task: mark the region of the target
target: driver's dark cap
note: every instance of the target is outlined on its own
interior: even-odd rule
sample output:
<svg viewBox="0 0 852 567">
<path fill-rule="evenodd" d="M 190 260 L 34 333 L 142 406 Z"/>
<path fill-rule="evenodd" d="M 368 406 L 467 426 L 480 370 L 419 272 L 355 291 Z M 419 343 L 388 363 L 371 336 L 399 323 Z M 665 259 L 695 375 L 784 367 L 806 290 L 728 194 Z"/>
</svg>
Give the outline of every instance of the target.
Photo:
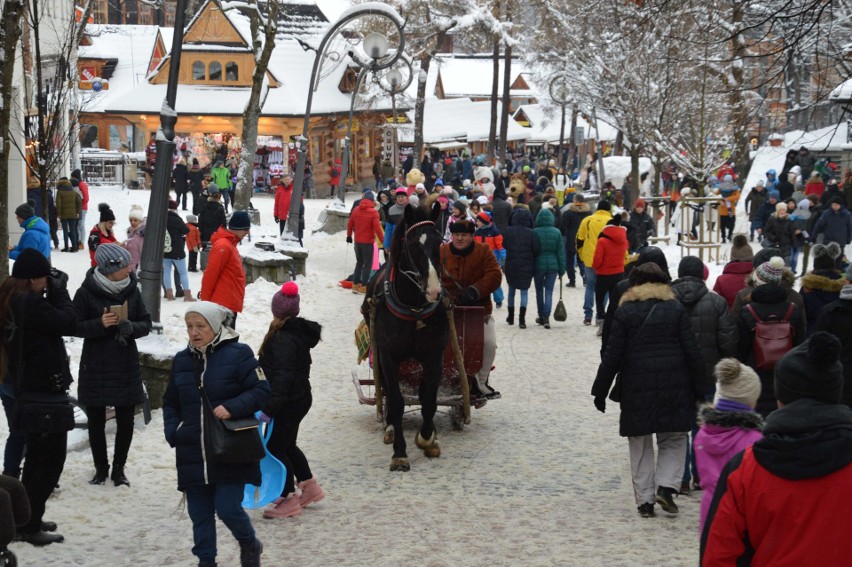
<svg viewBox="0 0 852 567">
<path fill-rule="evenodd" d="M 450 232 L 453 234 L 475 234 L 475 227 L 472 222 L 466 219 L 462 219 L 453 223 L 450 227 Z"/>
</svg>

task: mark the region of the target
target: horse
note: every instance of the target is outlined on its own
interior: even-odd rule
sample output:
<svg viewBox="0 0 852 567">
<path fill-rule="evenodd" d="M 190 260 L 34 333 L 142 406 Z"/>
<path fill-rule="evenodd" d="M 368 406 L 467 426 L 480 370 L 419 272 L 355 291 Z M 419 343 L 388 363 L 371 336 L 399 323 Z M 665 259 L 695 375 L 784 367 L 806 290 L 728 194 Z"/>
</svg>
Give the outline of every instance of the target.
<svg viewBox="0 0 852 567">
<path fill-rule="evenodd" d="M 410 469 L 402 427 L 404 404 L 399 382 L 400 363 L 412 359 L 422 364 L 422 376 L 418 391 L 422 422 L 415 439 L 416 444 L 429 459 L 441 456 L 433 420 L 437 409 L 437 394 L 442 371 L 443 354 L 449 337 L 448 313 L 443 301 L 440 280 L 440 248 L 443 236 L 436 222 L 441 208 L 436 204 L 431 211 L 409 205 L 405 209 L 402 221 L 394 230 L 389 260 L 371 279 L 367 286 L 366 296 L 361 310 L 369 324 L 371 304 L 375 311 L 374 324 L 370 330 L 377 350 L 381 384 L 387 399 L 387 426 L 384 436 L 385 444 L 394 444 L 390 470 L 406 472 Z"/>
</svg>

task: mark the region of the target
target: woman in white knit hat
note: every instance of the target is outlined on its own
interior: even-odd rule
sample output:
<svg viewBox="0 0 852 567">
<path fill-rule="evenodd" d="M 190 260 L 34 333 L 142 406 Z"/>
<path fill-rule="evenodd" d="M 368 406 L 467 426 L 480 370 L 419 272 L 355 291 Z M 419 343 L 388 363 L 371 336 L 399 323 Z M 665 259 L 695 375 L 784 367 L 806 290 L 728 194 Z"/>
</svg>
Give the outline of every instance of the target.
<svg viewBox="0 0 852 567">
<path fill-rule="evenodd" d="M 704 406 L 700 411 L 698 417 L 700 428 L 694 440 L 695 459 L 703 492 L 700 513 L 700 532 L 703 526 L 721 471 L 732 457 L 762 438 L 763 418 L 753 410 L 762 391 L 759 377 L 752 369 L 733 358 L 724 358 L 715 365 L 716 391 L 714 404 Z"/>
</svg>

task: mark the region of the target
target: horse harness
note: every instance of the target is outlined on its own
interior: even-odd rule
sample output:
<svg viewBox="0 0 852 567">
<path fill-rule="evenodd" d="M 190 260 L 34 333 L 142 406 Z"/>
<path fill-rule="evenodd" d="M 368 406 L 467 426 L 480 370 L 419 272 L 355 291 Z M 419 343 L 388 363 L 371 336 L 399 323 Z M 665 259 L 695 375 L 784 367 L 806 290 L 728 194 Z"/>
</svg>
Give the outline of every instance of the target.
<svg viewBox="0 0 852 567">
<path fill-rule="evenodd" d="M 417 287 L 422 290 L 421 274 L 411 270 L 398 270 L 392 265 L 387 269 L 380 271 L 376 277 L 375 294 L 374 298 L 376 302 L 384 302 L 391 314 L 402 320 L 409 321 L 415 321 L 417 331 L 425 327 L 424 320 L 428 318 L 435 313 L 441 303 L 440 299 L 444 292 L 442 287 L 438 299 L 434 302 L 425 301 L 418 306 L 410 306 L 403 303 L 397 296 L 393 285 L 396 279 L 397 274 L 402 275 Z M 429 225 L 434 226 L 434 221 L 421 221 L 407 228 L 405 238 L 413 230 L 420 227 Z M 410 253 L 406 253 L 410 261 Z"/>
</svg>

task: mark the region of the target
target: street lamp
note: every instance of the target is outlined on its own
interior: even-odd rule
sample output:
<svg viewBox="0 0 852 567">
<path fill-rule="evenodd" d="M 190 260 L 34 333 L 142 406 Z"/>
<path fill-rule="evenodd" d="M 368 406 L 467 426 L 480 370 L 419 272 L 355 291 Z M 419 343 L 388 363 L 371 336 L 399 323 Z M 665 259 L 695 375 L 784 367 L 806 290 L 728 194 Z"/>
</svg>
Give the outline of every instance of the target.
<svg viewBox="0 0 852 567">
<path fill-rule="evenodd" d="M 392 107 L 393 149 L 393 166 L 394 176 L 396 176 L 398 155 L 396 134 L 397 130 L 397 115 L 395 101 L 396 95 L 401 93 L 408 89 L 413 80 L 414 76 L 412 63 L 409 56 L 405 54 L 399 59 L 406 66 L 408 71 L 405 78 L 398 68 L 393 68 L 386 73 L 385 77 L 386 84 L 381 81 L 379 83 L 382 88 L 391 95 Z"/>
<path fill-rule="evenodd" d="M 378 63 L 388 53 L 389 43 L 387 37 L 377 32 L 372 32 L 363 39 L 363 49 L 370 59 L 368 62 L 360 58 L 353 52 L 349 53 L 350 57 L 361 67 L 356 79 L 351 98 L 346 138 L 344 138 L 341 170 L 340 175 L 340 182 L 338 186 L 338 199 L 345 203 L 346 183 L 350 158 L 352 138 L 352 129 L 354 118 L 354 108 L 358 92 L 366 75 L 371 71 L 376 71 Z"/>
<path fill-rule="evenodd" d="M 404 20 L 396 11 L 387 5 L 376 2 L 369 2 L 353 6 L 342 13 L 338 20 L 328 29 L 317 48 L 309 86 L 302 133 L 298 138 L 298 157 L 291 200 L 291 208 L 282 238 L 291 241 L 298 241 L 297 234 L 299 223 L 299 213 L 301 204 L 311 111 L 314 91 L 318 88 L 320 68 L 328 45 L 344 26 L 360 18 L 371 16 L 387 19 L 395 28 L 398 36 L 398 45 L 394 51 L 378 57 L 372 55 L 381 53 L 381 42 L 370 34 L 365 37 L 361 46 L 373 62 L 366 60 L 352 50 L 349 55 L 363 68 L 372 66 L 374 72 L 391 66 L 402 54 L 405 45 Z M 341 178 L 341 183 L 345 184 L 345 178 Z"/>
<path fill-rule="evenodd" d="M 564 146 L 565 122 L 566 106 L 570 95 L 565 78 L 561 76 L 557 76 L 552 79 L 549 85 L 549 91 L 552 102 L 561 105 L 561 121 L 559 145 L 559 163 L 562 168 L 565 168 L 564 155 Z"/>
<path fill-rule="evenodd" d="M 143 301 L 155 324 L 156 329 L 161 330 L 160 319 L 160 312 L 162 277 L 162 264 L 172 163 L 175 150 L 175 127 L 178 117 L 175 111 L 177 89 L 184 31 L 187 0 L 177 0 L 172 47 L 169 57 L 169 72 L 166 97 L 160 110 L 160 126 L 156 134 L 156 157 L 146 224 L 146 235 L 141 256 L 139 278 L 142 288 Z"/>
</svg>

